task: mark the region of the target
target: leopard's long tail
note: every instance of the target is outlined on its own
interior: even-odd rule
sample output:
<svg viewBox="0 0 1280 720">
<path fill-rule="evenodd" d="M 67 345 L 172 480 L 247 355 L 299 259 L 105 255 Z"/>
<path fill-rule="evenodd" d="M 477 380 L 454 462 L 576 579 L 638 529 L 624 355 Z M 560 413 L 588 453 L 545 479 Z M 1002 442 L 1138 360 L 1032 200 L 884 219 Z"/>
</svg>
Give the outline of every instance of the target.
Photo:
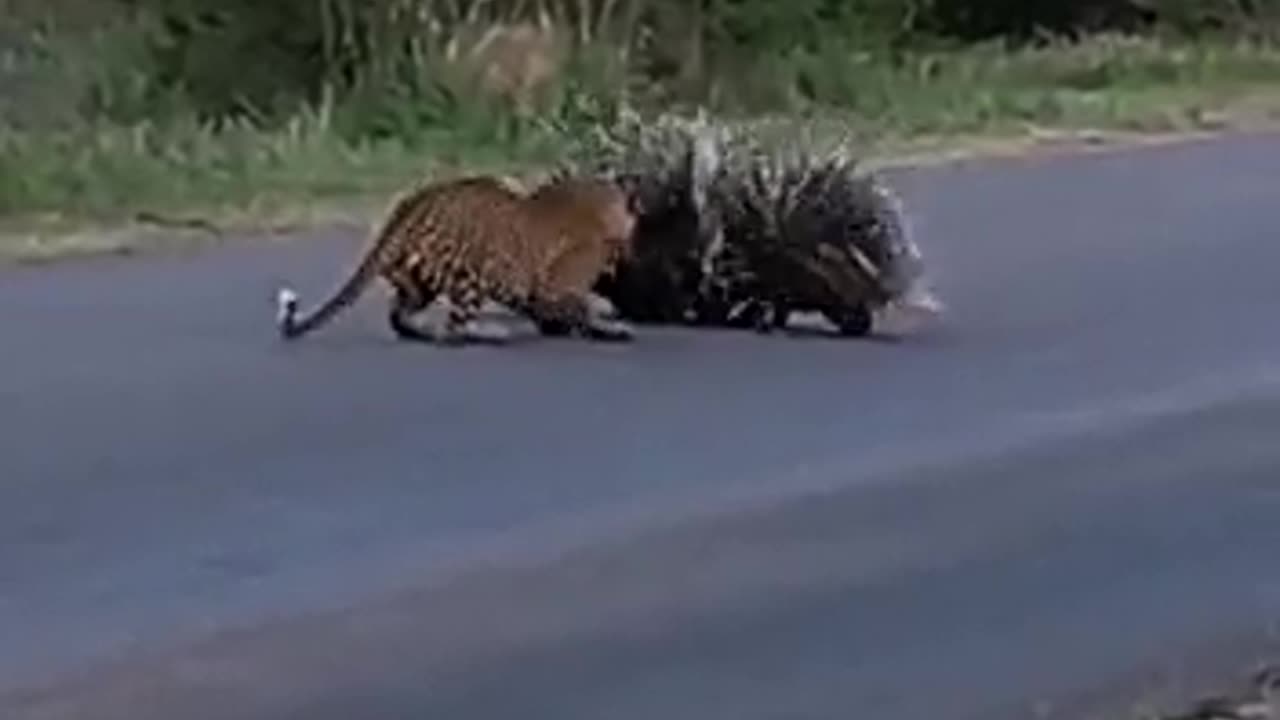
<svg viewBox="0 0 1280 720">
<path fill-rule="evenodd" d="M 282 337 L 289 340 L 295 339 L 327 322 L 357 299 L 376 275 L 376 253 L 368 253 L 362 260 L 360 264 L 339 289 L 325 302 L 300 319 L 298 315 L 298 295 L 292 288 L 283 287 L 278 290 L 276 299 L 278 328 Z"/>
<path fill-rule="evenodd" d="M 298 294 L 286 286 L 277 292 L 277 324 L 283 339 L 295 339 L 329 321 L 342 310 L 354 303 L 378 274 L 387 261 L 404 224 L 413 216 L 436 202 L 441 189 L 428 181 L 401 193 L 392 200 L 390 209 L 380 227 L 373 233 L 366 250 L 358 265 L 343 284 L 329 299 L 302 318 L 298 318 Z"/>
<path fill-rule="evenodd" d="M 331 297 L 302 317 L 298 317 L 298 295 L 292 288 L 284 287 L 278 290 L 276 300 L 278 329 L 283 338 L 289 340 L 297 338 L 317 328 L 335 317 L 340 311 L 353 304 L 378 275 L 391 246 L 390 241 L 410 206 L 407 198 L 398 203 L 391 215 L 374 234 L 358 265 Z"/>
</svg>

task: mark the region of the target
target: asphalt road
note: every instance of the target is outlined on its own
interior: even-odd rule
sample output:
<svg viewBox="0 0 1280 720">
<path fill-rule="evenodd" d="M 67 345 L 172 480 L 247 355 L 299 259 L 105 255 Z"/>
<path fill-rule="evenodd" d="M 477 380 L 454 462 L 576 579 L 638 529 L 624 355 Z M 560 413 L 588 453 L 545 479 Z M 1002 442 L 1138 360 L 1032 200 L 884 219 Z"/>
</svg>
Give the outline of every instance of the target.
<svg viewBox="0 0 1280 720">
<path fill-rule="evenodd" d="M 193 257 L 91 262 L 0 273 L 0 717 L 110 720 L 484 718 L 552 719 L 982 718 L 1123 709 L 1165 677 L 1194 685 L 1248 668 L 1280 619 L 1280 243 L 1280 138 L 1255 136 L 1099 155 L 961 165 L 896 174 L 951 311 L 945 326 L 898 343 L 647 329 L 630 347 L 552 340 L 501 348 L 442 349 L 395 344 L 373 296 L 325 330 L 287 347 L 272 335 L 272 292 L 286 278 L 313 302 L 345 272 L 361 240 L 346 232 L 304 243 L 234 245 Z"/>
</svg>

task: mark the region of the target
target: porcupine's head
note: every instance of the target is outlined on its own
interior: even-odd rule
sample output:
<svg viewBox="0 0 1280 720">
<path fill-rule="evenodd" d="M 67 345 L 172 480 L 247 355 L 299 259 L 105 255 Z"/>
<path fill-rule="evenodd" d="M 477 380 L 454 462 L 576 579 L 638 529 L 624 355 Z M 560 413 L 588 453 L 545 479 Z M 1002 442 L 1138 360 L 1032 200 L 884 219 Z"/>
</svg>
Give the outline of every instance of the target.
<svg viewBox="0 0 1280 720">
<path fill-rule="evenodd" d="M 811 191 L 801 194 L 794 217 L 800 222 L 805 222 L 808 215 L 817 226 L 813 235 L 819 244 L 819 258 L 828 257 L 857 268 L 871 289 L 872 308 L 905 309 L 935 313 L 942 311 L 941 303 L 929 287 L 924 256 L 918 245 L 903 201 L 883 180 L 873 175 L 855 172 L 852 167 L 832 163 L 812 173 Z"/>
</svg>

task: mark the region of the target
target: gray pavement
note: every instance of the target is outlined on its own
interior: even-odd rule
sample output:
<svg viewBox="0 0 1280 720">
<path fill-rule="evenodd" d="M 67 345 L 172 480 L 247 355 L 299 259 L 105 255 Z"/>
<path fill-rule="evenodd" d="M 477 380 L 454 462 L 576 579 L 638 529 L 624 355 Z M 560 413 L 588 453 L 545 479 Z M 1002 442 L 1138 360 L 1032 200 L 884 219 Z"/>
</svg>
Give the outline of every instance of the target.
<svg viewBox="0 0 1280 720">
<path fill-rule="evenodd" d="M 397 344 L 383 325 L 380 290 L 316 335 L 286 347 L 272 335 L 272 292 L 287 279 L 308 304 L 332 289 L 363 240 L 348 232 L 283 244 L 237 243 L 193 257 L 95 261 L 0 274 L 0 718 L 522 718 L 984 718 L 1122 708 L 1166 669 L 1193 682 L 1245 666 L 1273 640 L 1267 633 L 1280 619 L 1280 140 L 1259 135 L 1098 155 L 973 163 L 896 173 L 950 311 L 945 327 L 895 343 L 645 328 L 630 347 L 547 339 L 505 348 L 444 349 Z"/>
</svg>

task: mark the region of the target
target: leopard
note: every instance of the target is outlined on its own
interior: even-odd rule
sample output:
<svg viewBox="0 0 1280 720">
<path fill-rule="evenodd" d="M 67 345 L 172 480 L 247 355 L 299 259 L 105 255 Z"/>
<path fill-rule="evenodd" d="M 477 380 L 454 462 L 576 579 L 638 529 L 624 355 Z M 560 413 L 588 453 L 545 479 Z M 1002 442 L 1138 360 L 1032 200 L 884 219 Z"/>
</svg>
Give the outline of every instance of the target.
<svg viewBox="0 0 1280 720">
<path fill-rule="evenodd" d="M 594 341 L 626 342 L 634 339 L 634 330 L 624 321 L 608 317 L 591 290 L 601 275 L 610 273 L 630 252 L 636 219 L 628 198 L 611 180 L 593 177 L 559 177 L 527 189 L 505 177 L 473 175 L 426 182 L 397 196 L 348 277 L 329 298 L 300 318 L 298 294 L 288 285 L 277 290 L 277 327 L 283 339 L 294 340 L 321 327 L 358 299 L 379 277 L 392 289 L 386 320 L 397 339 L 457 345 L 475 342 L 503 342 L 511 338 L 510 328 L 481 324 L 477 318 L 488 300 L 532 321 L 543 336 L 575 335 Z M 429 332 L 414 320 L 441 297 L 450 305 L 442 332 Z"/>
</svg>

